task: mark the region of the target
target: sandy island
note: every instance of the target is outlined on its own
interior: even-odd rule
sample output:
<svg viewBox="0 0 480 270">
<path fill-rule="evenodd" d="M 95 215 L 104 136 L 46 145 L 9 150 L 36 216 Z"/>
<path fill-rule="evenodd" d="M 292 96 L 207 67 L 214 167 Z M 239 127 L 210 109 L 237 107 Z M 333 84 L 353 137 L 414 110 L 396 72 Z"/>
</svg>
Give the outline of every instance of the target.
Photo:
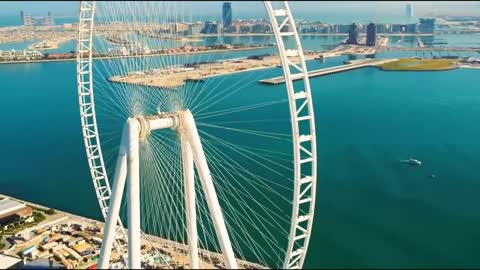
<svg viewBox="0 0 480 270">
<path fill-rule="evenodd" d="M 187 81 L 201 81 L 210 77 L 225 75 L 254 70 L 278 67 L 281 63 L 279 56 L 265 56 L 257 59 L 226 60 L 221 62 L 202 63 L 197 64 L 192 67 L 175 67 L 163 69 L 155 69 L 144 71 L 132 72 L 128 74 L 110 77 L 109 80 L 112 82 L 143 85 L 144 86 L 150 86 L 162 88 L 175 88 L 181 86 Z M 319 53 L 309 52 L 305 52 L 305 60 L 311 60 L 317 57 Z M 291 57 L 292 61 L 296 63 L 300 62 L 298 57 Z"/>
</svg>

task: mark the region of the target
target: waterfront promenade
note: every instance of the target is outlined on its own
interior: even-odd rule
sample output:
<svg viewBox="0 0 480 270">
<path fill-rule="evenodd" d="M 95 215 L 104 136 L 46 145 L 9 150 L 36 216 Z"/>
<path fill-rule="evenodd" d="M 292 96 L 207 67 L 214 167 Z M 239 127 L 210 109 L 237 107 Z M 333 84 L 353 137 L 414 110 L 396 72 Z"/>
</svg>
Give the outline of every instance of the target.
<svg viewBox="0 0 480 270">
<path fill-rule="evenodd" d="M 40 246 L 42 239 L 52 233 L 48 230 L 54 226 L 59 227 L 66 226 L 70 227 L 73 224 L 77 224 L 87 228 L 94 228 L 98 231 L 102 231 L 104 224 L 103 222 L 61 211 L 55 209 L 55 214 L 47 216 L 45 220 L 33 227 L 27 228 L 17 233 L 21 235 L 27 233 L 31 234 L 35 232 L 43 231 L 36 236 L 13 246 L 3 252 L 8 255 L 15 256 L 24 249 L 33 245 Z M 188 245 L 170 240 L 151 235 L 143 234 L 142 244 L 152 246 L 153 250 L 165 254 L 169 254 L 171 266 L 179 266 L 188 268 L 189 260 L 187 251 L 189 250 Z M 200 264 L 202 268 L 212 269 L 224 267 L 223 256 L 218 253 L 199 248 Z M 38 209 L 47 210 L 50 208 L 37 204 L 11 197 L 6 195 L 0 194 L 0 198 L 6 198 L 18 201 Z M 240 267 L 252 269 L 264 269 L 265 267 L 255 263 L 248 262 L 243 260 L 237 259 Z M 112 253 L 112 258 L 119 258 L 114 249 Z M 95 263 L 90 261 L 87 263 L 91 265 Z M 68 265 L 74 265 L 72 260 Z M 100 233 L 97 237 L 103 237 Z M 98 254 L 99 249 L 94 252 Z M 128 233 L 127 228 L 124 233 Z M 42 256 L 47 255 L 45 252 Z"/>
</svg>

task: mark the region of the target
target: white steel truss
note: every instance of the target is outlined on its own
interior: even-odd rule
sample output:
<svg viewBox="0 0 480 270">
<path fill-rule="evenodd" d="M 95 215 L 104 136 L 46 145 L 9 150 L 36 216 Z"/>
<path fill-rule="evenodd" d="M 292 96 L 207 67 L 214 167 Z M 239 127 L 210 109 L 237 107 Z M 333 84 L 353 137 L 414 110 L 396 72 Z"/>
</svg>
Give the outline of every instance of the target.
<svg viewBox="0 0 480 270">
<path fill-rule="evenodd" d="M 81 1 L 80 8 L 78 28 L 77 57 L 77 73 L 78 95 L 80 107 L 81 124 L 88 162 L 93 183 L 103 218 L 106 219 L 108 212 L 108 208 L 111 192 L 106 169 L 104 164 L 98 130 L 97 128 L 94 99 L 92 68 L 92 43 L 94 27 L 94 23 L 95 1 Z M 115 228 L 118 237 L 114 244 L 119 254 L 126 254 L 125 247 L 127 241 L 123 227 L 119 219 Z"/>
<path fill-rule="evenodd" d="M 283 68 L 288 93 L 291 117 L 294 153 L 295 174 L 294 179 L 294 198 L 290 237 L 283 268 L 301 268 L 304 262 L 312 229 L 316 189 L 316 168 L 317 164 L 314 114 L 307 68 L 300 40 L 290 8 L 287 1 L 278 2 L 274 3 L 281 8 L 274 9 L 271 1 L 264 1 L 273 28 Z M 294 87 L 293 80 L 299 78 L 303 78 L 303 87 Z M 287 48 L 284 38 L 293 38 L 292 47 Z M 300 59 L 300 65 L 294 63 L 293 58 Z"/>
</svg>

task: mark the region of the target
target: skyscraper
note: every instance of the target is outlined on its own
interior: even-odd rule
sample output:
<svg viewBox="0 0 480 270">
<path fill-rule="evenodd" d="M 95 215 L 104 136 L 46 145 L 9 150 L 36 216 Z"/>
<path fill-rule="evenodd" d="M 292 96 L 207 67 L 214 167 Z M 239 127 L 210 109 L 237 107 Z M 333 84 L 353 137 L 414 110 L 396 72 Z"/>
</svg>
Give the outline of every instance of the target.
<svg viewBox="0 0 480 270">
<path fill-rule="evenodd" d="M 22 24 L 25 26 L 31 26 L 33 25 L 33 21 L 31 15 L 26 14 L 24 11 L 21 11 L 20 14 L 22 20 Z"/>
<path fill-rule="evenodd" d="M 218 32 L 218 24 L 215 22 L 210 21 L 206 21 L 204 24 L 204 26 L 201 32 L 203 34 L 217 34 Z"/>
<path fill-rule="evenodd" d="M 373 23 L 368 24 L 367 29 L 367 34 L 366 45 L 369 46 L 375 46 L 376 44 L 376 36 L 377 32 L 376 25 L 372 22 Z"/>
<path fill-rule="evenodd" d="M 413 16 L 413 5 L 411 3 L 407 3 L 406 6 L 406 10 L 405 8 L 406 15 L 408 18 L 412 18 Z"/>
<path fill-rule="evenodd" d="M 49 11 L 46 17 L 45 16 L 44 25 L 48 25 L 49 26 L 54 25 L 53 17 L 51 12 Z"/>
<path fill-rule="evenodd" d="M 352 23 L 348 32 L 349 36 L 346 42 L 346 44 L 358 44 L 359 28 L 357 24 L 356 23 Z"/>
<path fill-rule="evenodd" d="M 434 33 L 435 29 L 435 19 L 433 18 L 420 18 L 419 22 L 418 31 L 421 33 L 430 33 L 430 34 Z"/>
<path fill-rule="evenodd" d="M 222 9 L 223 19 L 223 25 L 224 29 L 228 29 L 231 27 L 232 23 L 232 13 L 231 2 L 224 2 L 223 5 Z"/>
</svg>

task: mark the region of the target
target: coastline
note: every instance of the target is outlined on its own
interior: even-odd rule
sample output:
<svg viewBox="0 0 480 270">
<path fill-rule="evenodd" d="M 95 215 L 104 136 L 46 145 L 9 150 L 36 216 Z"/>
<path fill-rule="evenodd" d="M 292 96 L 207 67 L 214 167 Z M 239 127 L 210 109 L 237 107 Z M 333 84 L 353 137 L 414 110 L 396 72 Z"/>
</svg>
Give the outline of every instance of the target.
<svg viewBox="0 0 480 270">
<path fill-rule="evenodd" d="M 60 45 L 67 42 L 76 39 L 74 38 L 62 38 L 64 39 L 45 40 L 40 41 L 29 46 L 28 49 L 31 50 L 36 50 L 40 51 L 49 50 L 58 49 Z M 35 47 L 40 45 L 42 44 L 48 44 L 48 47 Z"/>
<path fill-rule="evenodd" d="M 163 53 L 156 54 L 140 55 L 116 56 L 96 57 L 92 57 L 93 60 L 114 59 L 134 58 L 145 57 L 165 56 L 180 55 L 200 54 L 205 53 L 216 53 L 236 51 L 244 51 L 260 49 L 271 48 L 276 47 L 272 45 L 273 46 L 263 46 L 243 48 L 229 49 L 218 49 L 202 51 L 192 52 Z M 62 59 L 50 59 L 34 60 L 30 60 L 8 61 L 0 62 L 0 64 L 16 64 L 35 63 L 58 62 L 63 62 L 76 61 L 76 57 L 72 58 Z"/>
<path fill-rule="evenodd" d="M 60 224 L 77 223 L 81 225 L 91 225 L 103 227 L 105 222 L 81 216 L 51 208 L 45 206 L 30 202 L 7 195 L 0 193 L 0 198 L 6 198 L 20 202 L 30 206 L 44 210 L 53 209 L 57 213 L 46 217 L 48 218 L 34 227 L 26 228 L 19 233 L 26 231 L 32 231 L 37 229 Z M 148 242 L 157 249 L 168 244 L 174 250 L 183 256 L 183 249 L 186 253 L 189 247 L 185 244 L 162 238 L 152 235 L 144 233 L 145 239 Z M 256 263 L 245 261 L 237 258 L 237 261 L 241 263 L 244 267 L 249 266 L 258 269 L 265 269 L 265 267 Z M 199 254 L 206 254 L 212 258 L 222 258 L 222 254 L 199 248 Z M 206 265 L 211 268 L 215 265 Z M 56 217 L 52 221 L 52 217 Z M 125 229 L 125 233 L 129 230 Z M 201 263 L 207 263 L 206 261 Z"/>
</svg>

